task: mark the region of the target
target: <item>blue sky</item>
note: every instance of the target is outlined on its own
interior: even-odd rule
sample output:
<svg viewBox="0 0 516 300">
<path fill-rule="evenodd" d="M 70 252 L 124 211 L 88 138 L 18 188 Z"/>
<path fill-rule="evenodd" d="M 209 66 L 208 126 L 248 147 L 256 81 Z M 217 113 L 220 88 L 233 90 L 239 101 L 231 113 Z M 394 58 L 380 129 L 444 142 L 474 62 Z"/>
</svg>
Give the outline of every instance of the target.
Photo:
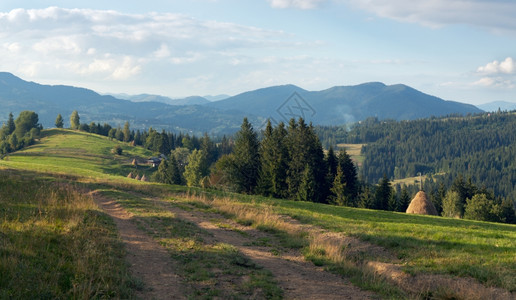
<svg viewBox="0 0 516 300">
<path fill-rule="evenodd" d="M 0 5 L 0 71 L 11 72 L 24 79 L 47 84 L 65 84 L 90 88 L 102 93 L 151 93 L 174 97 L 197 95 L 233 94 L 273 85 L 294 84 L 309 90 L 321 90 L 337 85 L 352 85 L 379 80 L 387 84 L 403 83 L 425 92 L 445 99 L 477 104 L 499 100 L 516 102 L 516 1 L 508 0 L 281 0 L 99 1 L 52 0 L 24 1 L 1 0 Z"/>
</svg>

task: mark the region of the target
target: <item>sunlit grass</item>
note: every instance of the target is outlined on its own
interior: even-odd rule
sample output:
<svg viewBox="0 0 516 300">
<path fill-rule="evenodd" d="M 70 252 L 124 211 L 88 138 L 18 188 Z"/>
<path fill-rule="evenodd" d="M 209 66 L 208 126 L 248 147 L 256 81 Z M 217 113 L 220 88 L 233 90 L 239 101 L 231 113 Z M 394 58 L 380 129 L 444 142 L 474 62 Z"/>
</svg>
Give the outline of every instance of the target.
<svg viewBox="0 0 516 300">
<path fill-rule="evenodd" d="M 117 141 L 112 141 L 105 137 L 99 135 L 63 129 L 51 129 L 42 131 L 42 137 L 38 143 L 25 149 L 10 154 L 0 161 L 0 166 L 5 166 L 41 172 L 50 172 L 64 174 L 70 174 L 95 178 L 111 178 L 115 176 L 126 176 L 131 172 L 149 176 L 153 170 L 148 165 L 131 166 L 132 159 L 137 158 L 142 161 L 151 156 L 153 153 L 141 147 L 133 147 Z M 121 145 L 123 150 L 122 155 L 116 155 L 110 152 L 114 145 Z"/>
<path fill-rule="evenodd" d="M 38 178 L 37 174 L 4 170 L 0 170 L 0 246 L 0 299 L 6 299 L 111 298 L 131 298 L 133 291 L 133 281 L 130 277 L 124 259 L 124 253 L 116 233 L 116 229 L 111 219 L 99 211 L 92 199 L 66 183 L 55 182 Z"/>
</svg>

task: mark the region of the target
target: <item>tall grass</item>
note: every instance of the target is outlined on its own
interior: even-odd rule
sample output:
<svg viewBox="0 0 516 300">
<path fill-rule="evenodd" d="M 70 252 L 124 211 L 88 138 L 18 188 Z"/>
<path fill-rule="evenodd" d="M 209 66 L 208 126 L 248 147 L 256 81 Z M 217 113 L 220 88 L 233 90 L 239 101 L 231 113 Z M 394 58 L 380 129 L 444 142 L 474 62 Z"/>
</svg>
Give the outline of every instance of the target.
<svg viewBox="0 0 516 300">
<path fill-rule="evenodd" d="M 37 178 L 35 174 L 9 171 L 4 169 L 0 171 L 0 299 L 84 299 L 112 297 L 119 298 L 132 298 L 132 283 L 124 258 L 124 252 L 116 233 L 116 227 L 110 218 L 99 212 L 91 197 L 84 195 L 68 184 Z"/>
</svg>

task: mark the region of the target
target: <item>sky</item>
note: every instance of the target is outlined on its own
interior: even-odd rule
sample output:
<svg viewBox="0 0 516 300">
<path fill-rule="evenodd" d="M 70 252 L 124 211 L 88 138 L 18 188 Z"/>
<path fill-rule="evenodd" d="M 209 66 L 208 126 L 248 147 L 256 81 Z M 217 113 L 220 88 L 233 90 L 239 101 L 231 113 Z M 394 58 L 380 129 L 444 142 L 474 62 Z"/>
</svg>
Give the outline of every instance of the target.
<svg viewBox="0 0 516 300">
<path fill-rule="evenodd" d="M 235 94 L 275 85 L 293 84 L 308 90 L 323 90 L 331 87 L 377 81 L 387 84 L 405 84 L 424 92 L 446 99 L 475 104 L 497 101 L 516 101 L 516 0 L 205 0 L 89 1 L 67 0 L 1 0 L 0 5 L 0 71 L 10 72 L 23 79 L 44 84 L 61 84 L 85 87 L 101 93 L 154 94 L 177 98 L 195 95 Z"/>
</svg>

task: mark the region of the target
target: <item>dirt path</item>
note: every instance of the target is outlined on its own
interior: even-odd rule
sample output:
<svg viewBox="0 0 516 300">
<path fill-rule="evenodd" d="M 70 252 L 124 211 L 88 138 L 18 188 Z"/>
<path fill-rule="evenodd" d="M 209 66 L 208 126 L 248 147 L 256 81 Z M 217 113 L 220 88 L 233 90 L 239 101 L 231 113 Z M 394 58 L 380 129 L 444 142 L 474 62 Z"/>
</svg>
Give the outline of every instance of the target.
<svg viewBox="0 0 516 300">
<path fill-rule="evenodd" d="M 103 197 L 97 193 L 93 192 L 92 195 L 99 206 L 113 219 L 116 224 L 119 234 L 128 254 L 126 258 L 131 267 L 131 271 L 134 277 L 141 279 L 145 285 L 143 290 L 137 292 L 137 296 L 143 299 L 186 299 L 185 287 L 181 282 L 180 278 L 174 273 L 174 265 L 167 250 L 141 230 L 131 221 L 132 215 L 122 208 L 116 201 Z"/>
<path fill-rule="evenodd" d="M 211 242 L 220 242 L 230 244 L 236 247 L 245 255 L 253 261 L 272 272 L 284 292 L 284 299 L 369 299 L 376 298 L 373 293 L 363 291 L 352 285 L 349 281 L 325 271 L 321 268 L 315 266 L 310 262 L 306 262 L 299 251 L 290 251 L 284 254 L 274 255 L 270 247 L 252 246 L 252 242 L 260 238 L 268 237 L 269 235 L 247 226 L 240 225 L 230 220 L 222 218 L 220 215 L 204 213 L 197 211 L 186 211 L 176 207 L 167 206 L 167 209 L 174 213 L 177 217 L 195 224 L 213 235 Z M 217 222 L 222 222 L 237 230 L 224 229 L 216 225 Z M 245 236 L 237 231 L 244 231 Z"/>
</svg>

